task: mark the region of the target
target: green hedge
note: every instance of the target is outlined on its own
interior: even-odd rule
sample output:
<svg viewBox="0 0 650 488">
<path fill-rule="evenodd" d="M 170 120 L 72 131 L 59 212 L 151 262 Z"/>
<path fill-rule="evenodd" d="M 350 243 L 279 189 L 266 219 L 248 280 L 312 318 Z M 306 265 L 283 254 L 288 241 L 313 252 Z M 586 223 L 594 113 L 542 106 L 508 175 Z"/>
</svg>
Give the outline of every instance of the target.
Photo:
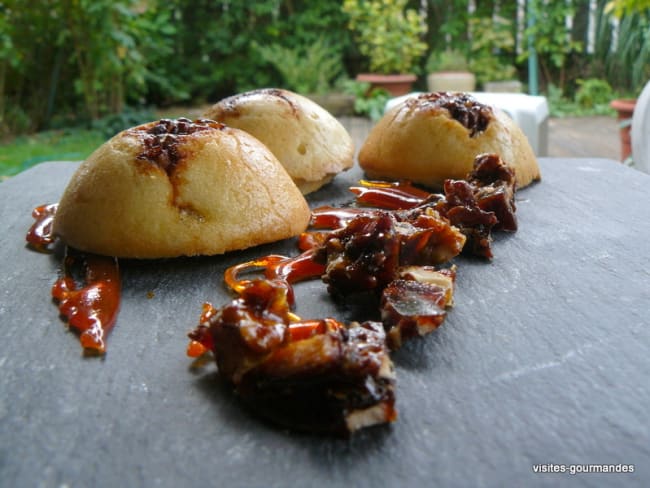
<svg viewBox="0 0 650 488">
<path fill-rule="evenodd" d="M 313 85 L 318 92 L 339 85 L 340 78 L 352 77 L 368 68 L 368 60 L 361 56 L 347 27 L 348 18 L 342 9 L 342 0 L 257 0 L 253 2 L 226 0 L 7 0 L 0 0 L 0 136 L 80 125 L 91 128 L 93 121 L 143 107 L 209 103 L 236 92 L 264 86 L 281 86 L 307 91 Z M 604 11 L 607 0 L 597 0 L 597 37 L 594 52 L 586 52 L 585 40 L 588 0 L 553 1 L 536 12 L 542 21 L 534 28 L 544 87 L 555 85 L 572 98 L 577 89 L 576 78 L 603 78 L 617 91 L 636 91 L 650 76 L 650 8 L 627 13 L 619 20 L 618 43 L 612 48 L 612 16 Z M 501 23 L 499 29 L 493 28 L 496 19 L 516 19 L 517 2 L 490 0 L 472 3 L 477 7 L 470 13 L 469 0 L 409 0 L 407 7 L 424 13 L 428 27 L 425 41 L 431 48 L 418 67 L 424 76 L 428 55 L 453 49 L 465 53 L 471 66 L 485 79 L 513 74 L 526 82 L 525 39 L 516 21 Z M 566 16 L 574 16 L 573 31 L 566 32 Z M 424 88 L 423 75 L 418 88 Z"/>
</svg>

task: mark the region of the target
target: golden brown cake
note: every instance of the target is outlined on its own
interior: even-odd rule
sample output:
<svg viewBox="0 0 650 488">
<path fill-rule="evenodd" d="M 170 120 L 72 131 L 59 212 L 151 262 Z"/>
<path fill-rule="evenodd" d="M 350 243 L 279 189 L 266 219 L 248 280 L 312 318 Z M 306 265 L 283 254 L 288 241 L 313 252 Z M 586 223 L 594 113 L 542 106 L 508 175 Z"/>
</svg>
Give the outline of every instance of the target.
<svg viewBox="0 0 650 488">
<path fill-rule="evenodd" d="M 123 131 L 99 147 L 76 171 L 62 196 L 52 229 L 66 244 L 84 251 L 113 256 L 135 258 L 157 258 L 187 255 L 212 255 L 291 237 L 306 229 L 310 215 L 310 210 L 302 194 L 273 154 L 259 141 L 245 132 L 213 121 L 178 119 L 152 122 Z"/>
<path fill-rule="evenodd" d="M 266 145 L 275 155 L 304 194 L 314 191 L 328 182 L 337 174 L 352 167 L 354 154 L 354 146 L 350 136 L 344 127 L 328 112 L 310 99 L 286 90 L 270 88 L 256 90 L 232 96 L 217 103 L 206 112 L 205 116 L 243 130 L 253 135 Z"/>
<path fill-rule="evenodd" d="M 360 150 L 359 164 L 370 178 L 385 179 L 405 179 L 434 188 L 440 188 L 446 178 L 463 179 L 472 169 L 477 155 L 488 153 L 496 154 L 514 169 L 517 187 L 521 188 L 540 178 L 540 171 L 532 149 L 526 137 L 518 126 L 503 112 L 478 102 L 468 94 L 462 93 L 434 92 L 409 98 L 386 113 L 372 130 Z"/>
</svg>

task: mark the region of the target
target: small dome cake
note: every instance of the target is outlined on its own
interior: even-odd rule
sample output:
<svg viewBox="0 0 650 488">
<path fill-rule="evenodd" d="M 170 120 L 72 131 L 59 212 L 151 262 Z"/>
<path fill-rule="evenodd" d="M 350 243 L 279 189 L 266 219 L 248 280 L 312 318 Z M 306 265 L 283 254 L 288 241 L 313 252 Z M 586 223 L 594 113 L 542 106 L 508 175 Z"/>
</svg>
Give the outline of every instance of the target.
<svg viewBox="0 0 650 488">
<path fill-rule="evenodd" d="M 205 113 L 206 117 L 246 131 L 260 140 L 272 151 L 304 194 L 314 191 L 330 181 L 337 174 L 352 167 L 354 155 L 354 145 L 349 134 L 336 118 L 320 106 L 309 99 L 292 92 L 280 89 L 260 89 L 228 97 L 218 102 Z"/>
<path fill-rule="evenodd" d="M 387 179 L 405 179 L 434 188 L 440 188 L 446 179 L 463 179 L 472 169 L 475 158 L 480 154 L 491 153 L 499 155 L 508 165 L 514 169 L 517 187 L 521 188 L 540 178 L 540 171 L 532 149 L 526 137 L 521 130 L 505 113 L 480 103 L 467 93 L 434 92 L 408 98 L 385 114 L 371 131 L 360 150 L 359 164 L 370 178 Z"/>
<path fill-rule="evenodd" d="M 219 254 L 297 235 L 305 229 L 310 217 L 310 210 L 303 196 L 277 159 L 263 144 L 247 133 L 210 120 L 164 119 L 125 130 L 102 145 L 81 165 L 71 179 L 60 201 L 53 225 L 53 232 L 68 245 L 87 252 L 129 258 L 155 258 Z"/>
</svg>

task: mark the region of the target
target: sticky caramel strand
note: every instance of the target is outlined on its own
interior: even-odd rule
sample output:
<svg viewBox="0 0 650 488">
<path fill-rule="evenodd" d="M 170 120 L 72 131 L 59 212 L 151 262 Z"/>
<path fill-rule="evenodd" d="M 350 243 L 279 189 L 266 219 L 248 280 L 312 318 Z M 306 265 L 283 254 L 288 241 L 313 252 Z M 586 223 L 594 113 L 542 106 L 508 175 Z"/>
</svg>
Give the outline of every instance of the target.
<svg viewBox="0 0 650 488">
<path fill-rule="evenodd" d="M 116 258 L 96 255 L 79 251 L 67 246 L 62 266 L 62 276 L 52 285 L 51 294 L 58 306 L 60 314 L 72 329 L 78 332 L 81 344 L 87 354 L 104 354 L 106 350 L 106 338 L 116 321 L 120 304 L 120 280 L 118 263 Z M 58 204 L 36 206 L 32 213 L 35 221 L 25 236 L 29 246 L 42 252 L 50 252 L 57 239 L 52 231 L 52 227 Z M 81 279 L 75 279 L 80 275 Z"/>
<path fill-rule="evenodd" d="M 54 218 L 58 207 L 58 203 L 41 205 L 33 209 L 32 216 L 35 220 L 26 235 L 26 241 L 31 248 L 41 252 L 48 252 L 50 247 L 56 240 L 52 231 Z"/>
<path fill-rule="evenodd" d="M 394 182 L 388 183 L 380 181 L 375 182 L 366 180 L 360 180 L 360 186 L 350 187 L 350 191 L 357 196 L 357 202 L 370 206 L 383 208 L 402 209 L 408 209 L 418 206 L 431 197 L 431 193 L 417 188 L 407 181 Z"/>
<path fill-rule="evenodd" d="M 195 133 L 210 130 L 222 130 L 226 125 L 207 119 L 198 119 L 194 121 L 186 118 L 161 119 L 154 125 L 149 124 L 131 129 L 131 131 L 138 134 L 142 139 L 144 148 L 143 152 L 137 155 L 136 159 L 150 162 L 157 165 L 171 175 L 182 158 L 179 146 L 184 137 Z"/>
<path fill-rule="evenodd" d="M 323 206 L 317 208 L 312 211 L 310 222 L 310 227 L 317 229 L 336 229 L 344 226 L 355 217 L 364 213 L 368 213 L 368 209 L 350 207 L 340 208 L 328 206 Z M 352 192 L 354 187 L 351 187 Z"/>
<path fill-rule="evenodd" d="M 87 353 L 104 354 L 106 350 L 106 338 L 116 322 L 120 301 L 120 279 L 117 259 L 109 257 L 77 252 L 68 247 L 64 261 L 64 275 L 56 281 L 52 288 L 52 296 L 57 303 L 61 316 L 65 318 L 71 328 L 78 332 L 81 344 Z M 83 275 L 82 282 L 79 286 L 74 277 L 80 269 Z"/>
<path fill-rule="evenodd" d="M 313 259 L 314 249 L 310 248 L 295 257 L 287 257 L 279 255 L 270 255 L 229 267 L 224 274 L 224 280 L 227 287 L 237 293 L 242 293 L 252 280 L 240 278 L 240 275 L 257 271 L 261 271 L 266 279 L 273 280 L 281 280 L 290 291 L 291 285 L 297 282 L 318 277 L 324 272 L 324 266 Z"/>
</svg>

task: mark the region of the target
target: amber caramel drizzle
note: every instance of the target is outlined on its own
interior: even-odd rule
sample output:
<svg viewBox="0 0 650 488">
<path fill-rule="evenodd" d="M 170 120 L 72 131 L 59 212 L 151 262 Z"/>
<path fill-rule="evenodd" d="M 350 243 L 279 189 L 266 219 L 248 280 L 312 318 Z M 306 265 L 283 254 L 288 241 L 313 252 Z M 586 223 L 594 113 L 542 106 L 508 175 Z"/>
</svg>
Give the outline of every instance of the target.
<svg viewBox="0 0 650 488">
<path fill-rule="evenodd" d="M 350 191 L 355 194 L 357 203 L 386 209 L 408 209 L 413 208 L 423 203 L 432 194 L 413 186 L 409 181 L 404 181 L 393 183 L 363 180 L 360 180 L 360 186 L 350 187 Z"/>
<path fill-rule="evenodd" d="M 57 302 L 61 316 L 67 320 L 69 326 L 80 333 L 80 342 L 86 351 L 98 354 L 104 354 L 106 349 L 106 336 L 114 325 L 118 314 L 120 299 L 120 280 L 117 259 L 80 252 L 68 247 L 64 260 L 62 277 L 55 282 L 51 291 L 53 299 Z M 52 231 L 53 221 L 58 207 L 57 203 L 37 206 L 31 214 L 35 220 L 25 237 L 30 247 L 41 252 L 49 252 L 52 244 L 56 242 L 56 237 Z M 84 275 L 82 286 L 78 286 L 73 276 L 75 268 L 81 268 Z"/>
<path fill-rule="evenodd" d="M 31 248 L 41 252 L 47 252 L 50 245 L 54 243 L 56 239 L 52 232 L 53 222 L 56 211 L 58 207 L 58 203 L 41 205 L 35 208 L 32 212 L 32 216 L 35 220 L 28 232 L 26 236 L 26 240 Z"/>
<path fill-rule="evenodd" d="M 118 264 L 116 258 L 81 253 L 66 255 L 64 263 L 64 275 L 56 281 L 52 288 L 52 295 L 57 303 L 61 316 L 67 320 L 69 326 L 80 333 L 79 338 L 82 346 L 89 352 L 104 354 L 106 349 L 105 341 L 106 337 L 114 325 L 118 314 L 120 299 L 120 281 Z M 73 277 L 73 268 L 77 266 L 82 266 L 84 273 L 84 282 L 82 286 L 77 286 Z"/>
<path fill-rule="evenodd" d="M 365 209 L 351 207 L 339 208 L 328 206 L 322 206 L 313 210 L 310 222 L 310 227 L 317 229 L 334 229 L 342 227 L 355 217 L 368 211 Z"/>
<path fill-rule="evenodd" d="M 279 255 L 269 255 L 261 258 L 238 264 L 227 269 L 224 274 L 224 279 L 227 287 L 240 295 L 251 282 L 251 280 L 239 278 L 240 274 L 247 273 L 257 270 L 262 271 L 267 279 L 274 280 L 279 279 L 284 281 L 289 285 L 304 280 L 321 276 L 325 269 L 324 265 L 317 263 L 313 260 L 313 249 L 310 249 L 294 257 L 287 257 Z"/>
<path fill-rule="evenodd" d="M 212 317 L 217 314 L 218 310 L 209 302 L 205 302 L 202 307 L 202 312 L 199 321 L 199 326 L 190 335 L 191 340 L 188 344 L 186 351 L 186 356 L 194 358 L 199 358 L 207 352 L 213 349 L 213 339 L 206 324 L 207 324 Z"/>
</svg>

